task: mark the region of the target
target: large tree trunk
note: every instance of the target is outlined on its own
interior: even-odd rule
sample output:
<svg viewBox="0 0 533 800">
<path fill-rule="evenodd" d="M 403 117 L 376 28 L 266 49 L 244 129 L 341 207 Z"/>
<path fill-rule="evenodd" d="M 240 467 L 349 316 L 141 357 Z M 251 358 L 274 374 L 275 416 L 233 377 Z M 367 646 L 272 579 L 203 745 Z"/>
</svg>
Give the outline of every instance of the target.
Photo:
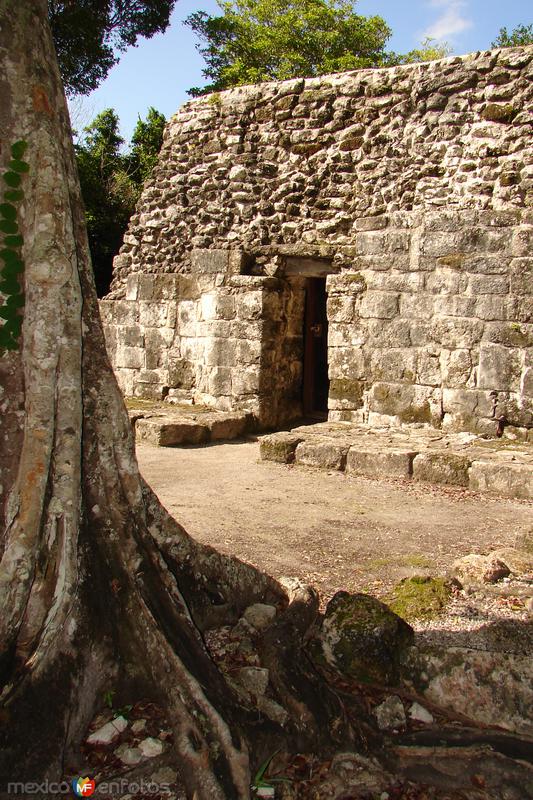
<svg viewBox="0 0 533 800">
<path fill-rule="evenodd" d="M 343 699 L 319 677 L 305 654 L 304 641 L 319 609 L 315 592 L 294 582 L 283 586 L 250 567 L 194 542 L 163 508 L 139 475 L 128 416 L 106 355 L 90 264 L 67 111 L 47 22 L 47 0 L 0 0 L 0 159 L 7 165 L 12 142 L 26 141 L 30 170 L 23 181 L 25 199 L 20 208 L 19 223 L 23 238 L 25 303 L 20 349 L 0 354 L 0 532 L 0 787 L 8 781 L 62 780 L 68 753 L 77 746 L 105 690 L 121 684 L 161 702 L 167 710 L 188 796 L 197 800 L 241 800 L 250 796 L 250 768 L 279 748 L 329 751 L 373 740 L 355 696 Z M 259 713 L 234 692 L 209 655 L 201 632 L 235 621 L 249 604 L 258 600 L 275 604 L 280 611 L 259 646 L 263 665 L 269 668 L 271 690 L 288 715 L 282 723 Z M 396 753 L 396 761 L 407 772 L 427 749 L 414 741 Z M 423 755 L 425 772 L 438 747 Z"/>
<path fill-rule="evenodd" d="M 317 612 L 316 596 L 298 587 L 291 594 L 262 573 L 195 543 L 167 514 L 139 476 L 130 423 L 107 358 L 92 277 L 67 112 L 47 21 L 45 0 L 2 0 L 0 19 L 0 113 L 3 165 L 7 163 L 12 142 L 26 140 L 30 171 L 24 179 L 25 200 L 20 211 L 26 301 L 20 350 L 1 354 L 2 410 L 0 425 L 2 483 L 0 602 L 1 687 L 0 781 L 61 777 L 65 756 L 78 742 L 103 691 L 118 681 L 140 682 L 167 707 L 188 792 L 199 800 L 249 797 L 249 741 L 260 756 L 269 751 L 269 741 L 292 741 L 303 747 L 330 739 L 329 726 L 341 712 L 334 693 L 313 691 L 314 672 L 299 661 L 296 650 L 280 659 L 275 681 L 279 697 L 292 713 L 287 725 L 267 721 L 258 732 L 257 716 L 243 708 L 208 655 L 200 630 L 212 624 L 233 621 L 255 599 L 267 600 L 287 609 L 280 618 L 289 646 L 298 649 L 302 633 Z M 334 724 L 339 740 L 350 741 L 350 726 Z"/>
</svg>

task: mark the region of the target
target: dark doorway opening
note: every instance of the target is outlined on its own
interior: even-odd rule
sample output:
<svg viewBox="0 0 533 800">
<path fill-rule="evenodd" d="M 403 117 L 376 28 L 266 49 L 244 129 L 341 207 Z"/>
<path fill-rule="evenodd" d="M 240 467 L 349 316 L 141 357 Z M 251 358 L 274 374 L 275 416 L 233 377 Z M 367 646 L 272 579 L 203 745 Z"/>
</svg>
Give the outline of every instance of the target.
<svg viewBox="0 0 533 800">
<path fill-rule="evenodd" d="M 308 277 L 306 281 L 304 327 L 303 388 L 303 410 L 304 416 L 315 419 L 327 419 L 329 383 L 328 372 L 328 354 L 327 341 L 328 329 L 326 299 L 326 279 L 319 277 Z"/>
</svg>

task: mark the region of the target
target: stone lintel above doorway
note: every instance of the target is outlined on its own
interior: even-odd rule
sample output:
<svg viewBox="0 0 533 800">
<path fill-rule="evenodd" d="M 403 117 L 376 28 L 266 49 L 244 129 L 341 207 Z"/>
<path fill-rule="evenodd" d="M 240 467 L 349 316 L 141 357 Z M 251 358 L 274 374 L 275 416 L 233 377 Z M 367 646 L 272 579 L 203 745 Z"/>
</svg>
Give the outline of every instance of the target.
<svg viewBox="0 0 533 800">
<path fill-rule="evenodd" d="M 285 257 L 285 276 L 313 277 L 324 277 L 337 271 L 334 267 L 330 259 L 323 259 L 307 257 L 293 256 Z"/>
</svg>

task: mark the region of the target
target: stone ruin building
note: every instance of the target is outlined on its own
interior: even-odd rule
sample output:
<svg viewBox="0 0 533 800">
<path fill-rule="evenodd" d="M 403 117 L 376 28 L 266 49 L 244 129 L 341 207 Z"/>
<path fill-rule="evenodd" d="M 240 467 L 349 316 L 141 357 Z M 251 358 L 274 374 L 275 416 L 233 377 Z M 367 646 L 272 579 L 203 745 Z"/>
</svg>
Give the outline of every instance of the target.
<svg viewBox="0 0 533 800">
<path fill-rule="evenodd" d="M 533 439 L 532 155 L 531 130 L 533 46 L 484 52 L 427 63 L 241 87 L 188 102 L 168 123 L 159 162 L 145 187 L 116 262 L 111 293 L 101 303 L 109 350 L 120 386 L 126 395 L 206 404 L 220 410 L 250 410 L 263 429 L 282 426 L 303 415 L 382 426 L 421 423 L 449 430 L 494 434 L 502 427 L 523 439 Z"/>
</svg>

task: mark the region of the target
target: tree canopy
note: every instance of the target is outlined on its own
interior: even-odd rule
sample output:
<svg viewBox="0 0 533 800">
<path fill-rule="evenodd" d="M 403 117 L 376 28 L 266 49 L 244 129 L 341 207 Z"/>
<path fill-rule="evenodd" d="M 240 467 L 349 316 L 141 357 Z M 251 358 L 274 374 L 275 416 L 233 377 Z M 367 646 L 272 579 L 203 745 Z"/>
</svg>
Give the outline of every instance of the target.
<svg viewBox="0 0 533 800">
<path fill-rule="evenodd" d="M 133 133 L 129 152 L 124 152 L 125 141 L 120 134 L 118 116 L 113 109 L 103 110 L 84 130 L 84 135 L 76 147 L 77 165 L 85 208 L 87 228 L 96 285 L 100 297 L 107 292 L 111 280 L 113 258 L 118 253 L 129 219 L 133 212 L 144 182 L 154 165 L 162 142 L 165 117 L 154 108 L 149 108 L 146 120 L 139 119 Z"/>
<path fill-rule="evenodd" d="M 344 0 L 236 0 L 219 3 L 223 13 L 219 16 L 212 16 L 202 11 L 191 14 L 185 23 L 198 35 L 203 45 L 198 45 L 207 65 L 203 73 L 211 82 L 204 88 L 193 87 L 188 93 L 194 96 L 248 83 L 312 76 L 353 69 L 384 65 L 387 61 L 385 46 L 392 31 L 380 16 L 362 16 L 354 13 L 354 3 Z"/>
<path fill-rule="evenodd" d="M 453 48 L 448 42 L 442 42 L 430 37 L 426 37 L 421 43 L 419 47 L 415 48 L 404 55 L 398 56 L 398 63 L 413 63 L 417 62 L 437 60 L 451 55 Z"/>
<path fill-rule="evenodd" d="M 117 52 L 124 51 L 128 46 L 135 45 L 139 37 L 151 38 L 154 34 L 165 31 L 169 23 L 169 18 L 176 0 L 48 0 L 48 14 L 63 81 L 68 94 L 86 94 L 95 89 L 106 76 L 113 65 L 118 62 Z"/>
<path fill-rule="evenodd" d="M 506 27 L 502 27 L 499 32 L 498 36 L 492 43 L 492 47 L 509 47 L 529 45 L 533 43 L 533 24 L 523 25 L 525 24 L 519 24 L 509 33 Z"/>
</svg>

